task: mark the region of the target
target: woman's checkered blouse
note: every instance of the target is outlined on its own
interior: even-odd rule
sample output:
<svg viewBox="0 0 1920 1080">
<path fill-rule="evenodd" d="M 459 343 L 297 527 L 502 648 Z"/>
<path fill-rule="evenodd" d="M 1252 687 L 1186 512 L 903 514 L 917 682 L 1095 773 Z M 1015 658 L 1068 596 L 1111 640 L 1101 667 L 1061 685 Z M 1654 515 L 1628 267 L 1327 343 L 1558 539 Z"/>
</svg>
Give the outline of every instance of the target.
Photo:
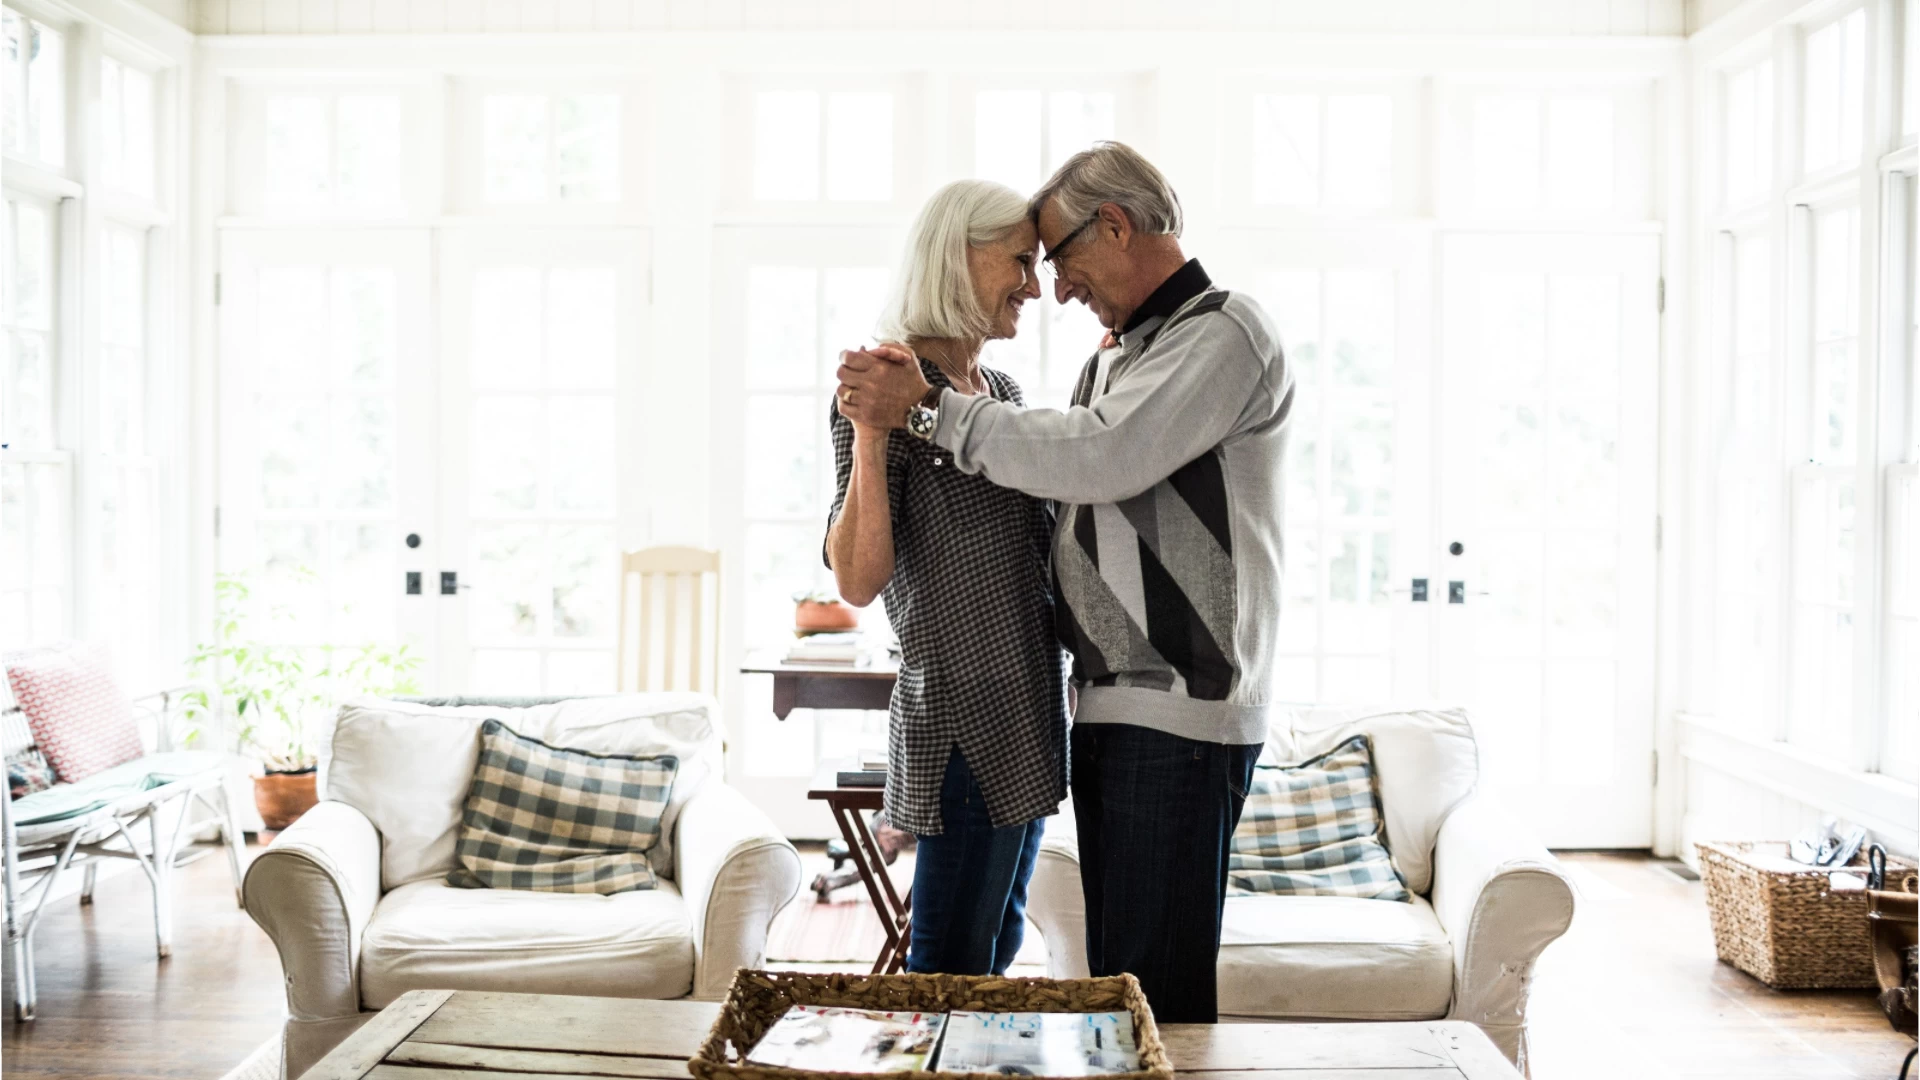
<svg viewBox="0 0 1920 1080">
<path fill-rule="evenodd" d="M 984 794 L 993 825 L 1020 825 L 1054 813 L 1067 792 L 1065 672 L 1053 622 L 1050 547 L 1053 514 L 1049 503 L 956 470 L 947 451 L 897 430 L 890 433 L 886 466 L 896 568 L 882 595 L 904 654 L 891 708 L 886 809 L 894 825 L 920 835 L 941 834 L 940 793 L 949 753 L 959 747 Z M 852 462 L 853 426 L 834 407 L 829 412 L 837 467 L 837 489 L 829 521 L 837 520 L 846 497 Z M 1022 405 L 1020 388 L 1002 372 L 981 368 L 994 397 Z M 920 365 L 930 384 L 951 386 L 943 372 L 923 358 Z"/>
</svg>

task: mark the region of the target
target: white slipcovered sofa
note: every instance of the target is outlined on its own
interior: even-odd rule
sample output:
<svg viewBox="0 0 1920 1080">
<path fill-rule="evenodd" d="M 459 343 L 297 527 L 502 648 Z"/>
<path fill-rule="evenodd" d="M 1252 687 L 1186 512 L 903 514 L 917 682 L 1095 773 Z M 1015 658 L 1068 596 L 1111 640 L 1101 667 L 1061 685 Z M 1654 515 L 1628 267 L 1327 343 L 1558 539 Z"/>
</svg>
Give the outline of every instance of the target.
<svg viewBox="0 0 1920 1080">
<path fill-rule="evenodd" d="M 1509 815 L 1476 790 L 1479 760 L 1467 715 L 1456 709 L 1306 707 L 1288 710 L 1271 732 L 1262 763 L 1296 763 L 1321 755 L 1357 733 L 1370 735 L 1390 854 L 1414 897 L 1411 903 L 1332 897 L 1230 896 L 1226 902 L 1217 974 L 1221 1017 L 1314 1020 L 1387 1020 L 1466 1019 L 1478 1024 L 1518 1067 L 1526 1065 L 1526 1009 L 1532 966 L 1543 949 L 1566 931 L 1573 915 L 1574 893 L 1558 862 Z M 1044 939 L 1053 977 L 1086 975 L 1085 918 L 1071 805 L 1047 829 L 1031 884 L 1028 913 Z"/>
<path fill-rule="evenodd" d="M 769 923 L 799 890 L 798 853 L 760 810 L 723 782 L 717 704 L 703 694 L 657 693 L 589 698 L 355 702 L 342 707 L 322 772 L 324 799 L 255 859 L 243 882 L 247 911 L 276 944 L 284 969 L 289 1016 L 285 1023 L 284 1076 L 297 1077 L 377 1011 L 408 990 L 435 988 L 652 998 L 721 999 L 737 967 L 762 965 Z M 489 717 L 551 745 L 626 755 L 673 753 L 681 760 L 659 845 L 649 855 L 659 887 L 607 896 L 449 887 L 457 829 L 478 754 L 480 724 Z"/>
</svg>

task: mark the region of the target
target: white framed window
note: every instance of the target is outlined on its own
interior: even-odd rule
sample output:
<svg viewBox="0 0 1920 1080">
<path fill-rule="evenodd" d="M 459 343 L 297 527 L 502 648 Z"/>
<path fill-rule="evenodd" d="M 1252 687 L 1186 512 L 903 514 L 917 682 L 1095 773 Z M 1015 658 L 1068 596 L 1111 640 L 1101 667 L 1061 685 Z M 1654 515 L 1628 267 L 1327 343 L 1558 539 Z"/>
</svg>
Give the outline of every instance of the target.
<svg viewBox="0 0 1920 1080">
<path fill-rule="evenodd" d="M 729 95 L 729 133 L 740 167 L 730 171 L 725 204 L 732 213 L 756 220 L 894 220 L 912 213 L 919 190 L 918 148 L 920 126 L 907 123 L 919 107 L 919 87 L 911 80 L 898 78 L 847 81 L 758 79 L 735 82 Z"/>
<path fill-rule="evenodd" d="M 1920 0 L 1906 0 L 1901 16 L 1904 32 L 1901 67 L 1902 104 L 1900 129 L 1904 141 L 1911 142 L 1920 129 Z"/>
<path fill-rule="evenodd" d="M 1773 249 L 1769 234 L 1759 230 L 1723 236 L 1716 264 L 1718 369 L 1712 397 L 1721 404 L 1716 485 L 1716 700 L 1723 719 L 1770 738 L 1777 731 L 1779 682 L 1773 659 L 1777 645 L 1778 518 L 1778 429 L 1774 416 L 1779 379 L 1773 329 Z"/>
<path fill-rule="evenodd" d="M 72 454 L 63 448 L 57 425 L 55 348 L 58 228 L 57 204 L 9 192 L 4 201 L 4 258 L 0 262 L 0 326 L 4 331 L 4 366 L 0 368 L 0 650 L 64 637 L 70 632 L 72 605 Z"/>
<path fill-rule="evenodd" d="M 1721 200 L 1726 207 L 1742 207 L 1770 194 L 1773 188 L 1774 65 L 1771 59 L 1765 59 L 1722 76 L 1722 112 L 1724 132 Z"/>
<path fill-rule="evenodd" d="M 585 76 L 578 78 L 511 78 L 463 79 L 455 81 L 448 135 L 450 165 L 446 183 L 451 207 L 460 214 L 510 218 L 531 223 L 580 219 L 638 221 L 645 199 L 646 123 L 642 85 L 635 79 L 608 76 Z"/>
<path fill-rule="evenodd" d="M 154 197 L 157 168 L 155 152 L 154 79 L 151 73 L 107 55 L 101 59 L 100 115 L 102 124 L 99 181 L 107 189 L 147 199 Z"/>
<path fill-rule="evenodd" d="M 1252 201 L 1256 204 L 1379 210 L 1391 204 L 1393 189 L 1394 100 L 1386 93 L 1339 93 L 1283 92 L 1255 94 L 1253 105 Z"/>
<path fill-rule="evenodd" d="M 66 163 L 66 104 L 67 36 L 59 29 L 8 8 L 2 17 L 5 43 L 5 93 L 0 95 L 4 132 L 0 140 L 6 152 L 59 171 Z"/>
<path fill-rule="evenodd" d="M 1866 10 L 1856 9 L 1806 33 L 1801 47 L 1802 83 L 1801 164 L 1803 175 L 1813 175 L 1839 168 L 1855 167 L 1864 145 L 1866 73 Z"/>
<path fill-rule="evenodd" d="M 1442 213 L 1479 219 L 1644 220 L 1652 211 L 1652 89 L 1646 82 L 1589 85 L 1462 84 L 1450 87 L 1443 100 L 1444 117 L 1440 140 Z"/>
<path fill-rule="evenodd" d="M 975 91 L 972 102 L 971 176 L 998 181 L 1024 194 L 1036 190 L 1067 158 L 1099 141 L 1118 138 L 1118 94 L 1112 90 L 1072 89 L 1012 89 L 996 87 Z"/>
<path fill-rule="evenodd" d="M 236 81 L 230 101 L 228 212 L 238 216 L 292 221 L 315 219 L 391 219 L 437 207 L 438 194 L 432 190 L 441 172 L 433 160 L 440 142 L 425 136 L 431 96 L 419 85 L 368 82 Z"/>
</svg>

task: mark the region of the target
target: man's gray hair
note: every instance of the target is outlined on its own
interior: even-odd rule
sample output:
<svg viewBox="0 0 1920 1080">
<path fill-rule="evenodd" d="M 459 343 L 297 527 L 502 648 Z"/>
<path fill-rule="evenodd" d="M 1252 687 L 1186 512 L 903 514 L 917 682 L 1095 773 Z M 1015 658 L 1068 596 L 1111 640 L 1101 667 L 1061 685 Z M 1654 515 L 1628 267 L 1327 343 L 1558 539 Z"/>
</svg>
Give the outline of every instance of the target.
<svg viewBox="0 0 1920 1080">
<path fill-rule="evenodd" d="M 1036 218 L 1047 201 L 1054 201 L 1067 228 L 1072 228 L 1094 216 L 1102 204 L 1111 202 L 1122 208 L 1135 230 L 1148 234 L 1170 234 L 1178 238 L 1183 229 L 1183 213 L 1178 197 L 1162 173 L 1141 154 L 1121 142 L 1103 141 L 1070 157 L 1030 199 L 1030 213 Z"/>
<path fill-rule="evenodd" d="M 975 296 L 968 261 L 968 249 L 994 242 L 1027 220 L 1027 201 L 1011 188 L 986 180 L 959 180 L 942 187 L 925 204 L 911 227 L 906 249 L 877 329 L 881 340 L 903 342 L 910 338 L 982 338 L 992 327 L 991 315 L 982 309 Z"/>
</svg>

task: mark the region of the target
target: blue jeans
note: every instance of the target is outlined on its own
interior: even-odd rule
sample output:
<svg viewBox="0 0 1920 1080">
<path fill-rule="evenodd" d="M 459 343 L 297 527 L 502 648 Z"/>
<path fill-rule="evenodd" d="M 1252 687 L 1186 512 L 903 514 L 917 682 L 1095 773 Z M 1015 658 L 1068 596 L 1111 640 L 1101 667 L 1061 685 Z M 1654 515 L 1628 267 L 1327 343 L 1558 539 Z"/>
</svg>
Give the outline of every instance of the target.
<svg viewBox="0 0 1920 1080">
<path fill-rule="evenodd" d="M 1237 826 L 1262 746 L 1204 743 L 1136 725 L 1084 723 L 1071 731 L 1071 788 L 1076 813 L 1090 974 L 1135 974 L 1159 1022 L 1217 1022 L 1216 962 L 1220 941 L 1231 837 Z"/>
<path fill-rule="evenodd" d="M 909 972 L 977 975 L 1005 973 L 1023 941 L 1028 882 L 1034 867 L 1046 819 L 996 829 L 991 823 L 985 799 L 958 747 L 950 753 L 941 789 L 942 834 L 919 836 L 912 893 L 910 941 L 906 967 Z"/>
</svg>

